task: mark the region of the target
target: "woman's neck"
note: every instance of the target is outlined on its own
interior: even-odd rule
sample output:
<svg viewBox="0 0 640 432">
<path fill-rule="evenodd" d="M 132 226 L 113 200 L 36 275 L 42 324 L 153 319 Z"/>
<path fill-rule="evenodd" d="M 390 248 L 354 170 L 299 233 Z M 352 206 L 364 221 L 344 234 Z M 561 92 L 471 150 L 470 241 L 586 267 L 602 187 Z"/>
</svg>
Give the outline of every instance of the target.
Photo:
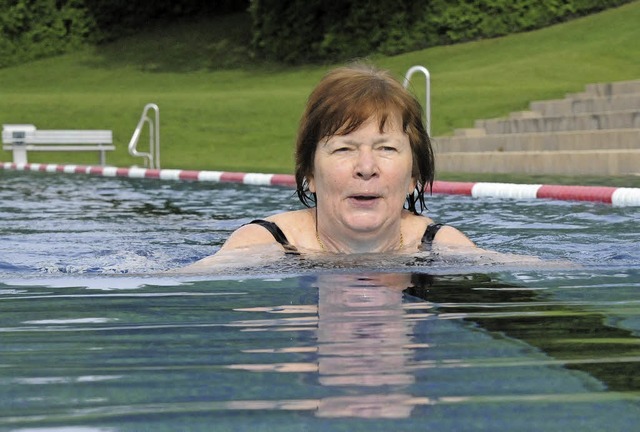
<svg viewBox="0 0 640 432">
<path fill-rule="evenodd" d="M 400 220 L 395 224 L 387 226 L 381 227 L 379 232 L 356 232 L 345 227 L 341 230 L 340 227 L 324 227 L 321 221 L 317 221 L 314 210 L 314 227 L 317 246 L 322 252 L 331 253 L 378 253 L 402 250 L 405 245 L 402 230 L 402 225 Z"/>
</svg>

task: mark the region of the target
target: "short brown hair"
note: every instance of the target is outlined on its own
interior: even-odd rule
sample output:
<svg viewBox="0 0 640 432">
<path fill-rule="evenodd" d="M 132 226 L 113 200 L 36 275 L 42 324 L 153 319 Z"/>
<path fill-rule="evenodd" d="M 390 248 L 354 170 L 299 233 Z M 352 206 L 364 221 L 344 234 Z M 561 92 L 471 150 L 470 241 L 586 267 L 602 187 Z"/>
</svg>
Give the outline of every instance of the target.
<svg viewBox="0 0 640 432">
<path fill-rule="evenodd" d="M 434 156 L 430 140 L 425 127 L 422 108 L 416 98 L 389 73 L 361 63 L 332 70 L 324 77 L 310 95 L 299 126 L 296 147 L 296 165 L 295 174 L 298 197 L 305 206 L 310 207 L 315 206 L 316 198 L 309 190 L 307 180 L 313 176 L 315 154 L 318 143 L 323 139 L 336 135 L 346 135 L 356 130 L 370 118 L 378 119 L 381 133 L 388 118 L 397 114 L 402 122 L 402 131 L 407 134 L 411 146 L 413 157 L 412 177 L 416 180 L 416 193 L 408 196 L 405 207 L 417 214 L 425 209 L 424 192 L 427 185 L 431 188 L 434 180 Z"/>
</svg>

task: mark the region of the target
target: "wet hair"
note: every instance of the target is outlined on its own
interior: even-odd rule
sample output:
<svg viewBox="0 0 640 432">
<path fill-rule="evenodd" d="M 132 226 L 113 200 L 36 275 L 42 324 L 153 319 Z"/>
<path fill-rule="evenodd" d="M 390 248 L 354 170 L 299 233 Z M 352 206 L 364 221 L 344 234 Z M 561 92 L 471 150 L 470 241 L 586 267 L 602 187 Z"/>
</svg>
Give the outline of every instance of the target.
<svg viewBox="0 0 640 432">
<path fill-rule="evenodd" d="M 426 208 L 424 194 L 427 187 L 431 190 L 434 178 L 434 154 L 423 118 L 423 111 L 417 99 L 398 82 L 389 72 L 377 69 L 371 66 L 358 63 L 330 71 L 320 82 L 310 95 L 299 126 L 295 155 L 296 163 L 295 174 L 298 198 L 306 207 L 313 207 L 316 203 L 316 195 L 309 190 L 308 179 L 313 178 L 315 153 L 319 142 L 336 135 L 346 135 L 356 130 L 371 118 L 377 119 L 382 133 L 387 121 L 397 115 L 401 121 L 402 131 L 408 136 L 413 156 L 412 177 L 416 182 L 416 189 L 413 194 L 408 194 L 404 207 L 416 214 L 420 213 Z"/>
</svg>

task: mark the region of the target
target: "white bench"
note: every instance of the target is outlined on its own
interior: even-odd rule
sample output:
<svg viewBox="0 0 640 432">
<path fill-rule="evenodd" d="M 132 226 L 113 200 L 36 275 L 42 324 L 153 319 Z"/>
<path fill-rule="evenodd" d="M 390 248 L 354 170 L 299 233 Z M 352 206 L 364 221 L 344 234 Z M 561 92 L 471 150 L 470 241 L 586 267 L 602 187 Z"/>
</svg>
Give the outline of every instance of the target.
<svg viewBox="0 0 640 432">
<path fill-rule="evenodd" d="M 2 138 L 3 150 L 13 151 L 13 163 L 27 164 L 27 151 L 96 151 L 100 152 L 100 163 L 103 167 L 106 163 L 106 152 L 116 150 L 113 144 L 112 131 L 108 130 L 37 130 L 34 125 L 3 125 Z"/>
</svg>

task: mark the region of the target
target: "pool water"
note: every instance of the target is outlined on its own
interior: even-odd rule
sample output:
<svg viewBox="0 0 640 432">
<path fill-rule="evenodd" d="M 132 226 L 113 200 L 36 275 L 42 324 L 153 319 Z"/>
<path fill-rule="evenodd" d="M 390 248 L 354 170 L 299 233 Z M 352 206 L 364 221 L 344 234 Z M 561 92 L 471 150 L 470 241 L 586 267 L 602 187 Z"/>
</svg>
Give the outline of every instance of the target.
<svg viewBox="0 0 640 432">
<path fill-rule="evenodd" d="M 640 419 L 640 261 L 640 208 L 541 200 L 517 201 L 436 195 L 429 198 L 429 215 L 460 228 L 482 247 L 506 253 L 540 256 L 544 261 L 571 265 L 505 265 L 473 263 L 436 256 L 429 260 L 402 262 L 366 256 L 350 265 L 314 267 L 312 263 L 290 260 L 260 268 L 193 276 L 164 273 L 213 253 L 235 227 L 255 218 L 298 207 L 293 191 L 285 188 L 105 178 L 0 171 L 0 430 L 140 431 L 145 430 L 273 430 L 604 431 L 633 431 Z"/>
</svg>

